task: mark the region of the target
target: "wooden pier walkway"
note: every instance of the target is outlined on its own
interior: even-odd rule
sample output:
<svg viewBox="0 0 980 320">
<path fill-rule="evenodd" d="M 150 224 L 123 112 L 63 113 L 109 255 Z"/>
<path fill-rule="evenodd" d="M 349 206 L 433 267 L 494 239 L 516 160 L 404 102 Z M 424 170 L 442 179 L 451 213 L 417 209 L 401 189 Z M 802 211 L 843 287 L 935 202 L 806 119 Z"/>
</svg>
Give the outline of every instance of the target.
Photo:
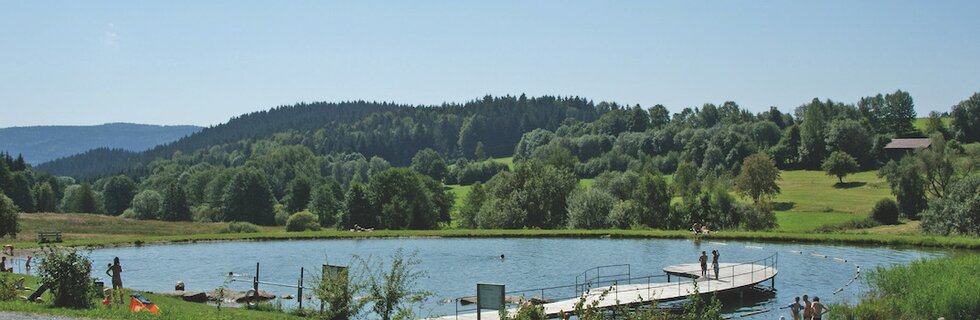
<svg viewBox="0 0 980 320">
<path fill-rule="evenodd" d="M 710 267 L 708 271 L 710 278 L 700 277 L 700 266 L 696 264 L 685 264 L 670 266 L 663 269 L 666 274 L 675 276 L 677 280 L 672 282 L 632 284 L 616 284 L 588 289 L 579 297 L 542 304 L 545 312 L 549 317 L 556 318 L 565 313 L 574 312 L 575 306 L 582 298 L 586 306 L 594 304 L 599 308 L 609 308 L 621 305 L 635 305 L 648 304 L 654 301 L 663 302 L 686 299 L 694 290 L 694 282 L 697 282 L 699 292 L 703 294 L 745 289 L 775 278 L 778 272 L 773 261 L 762 264 L 745 264 L 721 263 L 718 279 L 714 279 L 714 274 Z M 474 312 L 435 318 L 441 320 L 476 320 L 478 315 Z M 481 311 L 481 320 L 499 320 L 498 311 Z M 507 313 L 512 314 L 517 311 L 516 308 L 509 308 Z"/>
</svg>

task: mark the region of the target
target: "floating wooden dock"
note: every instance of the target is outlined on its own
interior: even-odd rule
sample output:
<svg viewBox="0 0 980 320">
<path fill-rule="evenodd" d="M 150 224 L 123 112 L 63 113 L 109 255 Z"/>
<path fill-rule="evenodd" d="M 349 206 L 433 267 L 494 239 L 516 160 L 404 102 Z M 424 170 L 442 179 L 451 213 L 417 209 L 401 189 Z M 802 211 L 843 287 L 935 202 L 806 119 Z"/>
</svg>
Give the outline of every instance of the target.
<svg viewBox="0 0 980 320">
<path fill-rule="evenodd" d="M 700 264 L 685 264 L 669 266 L 662 270 L 668 277 L 668 282 L 622 283 L 593 287 L 586 290 L 578 297 L 559 300 L 541 305 L 548 317 L 557 318 L 574 311 L 576 304 L 584 300 L 584 305 L 594 305 L 602 309 L 606 309 L 621 306 L 632 306 L 686 299 L 694 290 L 695 283 L 697 283 L 699 293 L 704 294 L 742 290 L 767 281 L 773 281 L 777 273 L 775 255 L 758 263 L 721 263 L 717 280 L 710 266 L 708 271 L 709 277 L 701 277 Z M 471 310 L 472 313 L 459 314 L 436 318 L 442 320 L 477 320 L 477 314 Z M 499 320 L 499 312 L 486 310 L 480 313 L 481 320 Z M 506 310 L 510 315 L 517 311 L 516 306 Z M 677 281 L 670 282 L 670 276 L 676 277 Z M 636 279 L 648 279 L 653 277 L 633 278 Z M 525 292 L 533 292 L 533 289 Z"/>
</svg>

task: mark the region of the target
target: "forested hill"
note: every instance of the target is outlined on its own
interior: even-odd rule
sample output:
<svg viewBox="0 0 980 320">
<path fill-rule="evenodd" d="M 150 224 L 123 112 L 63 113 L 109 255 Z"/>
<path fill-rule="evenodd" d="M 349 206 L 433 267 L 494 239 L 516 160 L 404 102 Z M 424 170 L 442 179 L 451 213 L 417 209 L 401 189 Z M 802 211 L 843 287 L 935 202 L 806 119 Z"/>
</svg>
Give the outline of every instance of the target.
<svg viewBox="0 0 980 320">
<path fill-rule="evenodd" d="M 565 98 L 548 96 L 529 98 L 522 96 L 485 97 L 462 104 L 446 104 L 438 106 L 417 106 L 361 101 L 337 103 L 318 102 L 284 106 L 234 117 L 226 123 L 204 129 L 180 140 L 138 153 L 104 149 L 95 150 L 45 163 L 35 167 L 39 171 L 87 180 L 120 173 L 142 176 L 153 160 L 170 159 L 176 153 L 195 157 L 197 161 L 229 166 L 240 165 L 254 150 L 255 144 L 273 142 L 283 145 L 303 145 L 318 155 L 359 153 L 368 158 L 377 156 L 397 165 L 406 165 L 419 150 L 430 148 L 448 157 L 475 157 L 478 151 L 487 156 L 510 156 L 523 133 L 538 129 L 556 130 L 567 118 L 590 122 L 615 106 L 603 103 L 598 105 L 579 97 Z"/>
<path fill-rule="evenodd" d="M 166 126 L 123 123 L 110 123 L 101 125 L 87 126 L 39 126 L 0 128 L 0 150 L 13 155 L 22 154 L 25 160 L 31 164 L 37 164 L 99 148 L 107 148 L 134 151 L 143 151 L 158 145 L 175 141 L 185 136 L 200 131 L 201 127 L 184 125 L 178 126 Z"/>
</svg>

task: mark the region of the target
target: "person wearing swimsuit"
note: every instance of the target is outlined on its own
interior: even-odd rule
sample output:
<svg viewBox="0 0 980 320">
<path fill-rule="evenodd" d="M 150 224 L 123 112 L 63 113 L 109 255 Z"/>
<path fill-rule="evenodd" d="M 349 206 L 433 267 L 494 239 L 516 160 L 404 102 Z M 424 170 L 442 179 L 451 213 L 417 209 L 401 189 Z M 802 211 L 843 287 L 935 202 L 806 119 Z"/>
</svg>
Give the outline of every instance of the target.
<svg viewBox="0 0 980 320">
<path fill-rule="evenodd" d="M 720 269 L 719 264 L 719 258 L 720 254 L 717 250 L 713 250 L 712 253 L 713 254 L 712 261 L 712 267 L 714 271 L 716 280 L 719 280 L 719 273 Z"/>
<path fill-rule="evenodd" d="M 808 295 L 803 295 L 803 319 L 806 320 L 811 320 L 812 315 L 813 311 L 812 306 L 809 300 Z"/>
<path fill-rule="evenodd" d="M 795 297 L 795 299 L 794 303 L 786 307 L 790 309 L 792 318 L 795 320 L 799 320 L 801 319 L 801 315 L 800 313 L 802 305 L 800 303 L 800 297 Z"/>
<path fill-rule="evenodd" d="M 811 319 L 814 320 L 822 320 L 822 315 L 829 311 L 821 302 L 820 304 L 820 298 L 818 297 L 814 297 L 812 305 L 813 314 Z"/>
<path fill-rule="evenodd" d="M 707 256 L 705 251 L 702 251 L 702 255 L 699 258 L 700 265 L 701 269 L 701 276 L 703 277 L 707 277 Z"/>
<path fill-rule="evenodd" d="M 112 286 L 114 293 L 119 293 L 120 304 L 124 303 L 123 302 L 123 294 L 121 290 L 123 286 L 121 278 L 121 273 L 123 270 L 121 267 L 119 258 L 115 256 L 113 264 L 109 265 L 106 271 L 107 275 L 111 276 Z"/>
</svg>

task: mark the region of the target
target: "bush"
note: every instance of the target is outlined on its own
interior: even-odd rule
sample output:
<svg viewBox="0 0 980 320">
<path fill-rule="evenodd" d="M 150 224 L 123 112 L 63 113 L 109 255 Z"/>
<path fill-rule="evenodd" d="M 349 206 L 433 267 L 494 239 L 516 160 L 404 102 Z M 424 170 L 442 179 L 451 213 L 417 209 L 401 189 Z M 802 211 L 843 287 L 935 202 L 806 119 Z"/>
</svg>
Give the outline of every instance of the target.
<svg viewBox="0 0 980 320">
<path fill-rule="evenodd" d="M 891 225 L 898 224 L 899 211 L 896 201 L 889 199 L 881 199 L 876 203 L 871 212 L 871 218 L 880 224 Z"/>
<path fill-rule="evenodd" d="M 201 205 L 193 207 L 191 209 L 193 220 L 199 222 L 218 222 L 223 221 L 223 216 L 222 212 L 218 209 L 212 207 L 207 204 L 201 204 Z"/>
<path fill-rule="evenodd" d="M 274 207 L 275 213 L 275 224 L 278 226 L 284 226 L 287 222 L 290 216 L 289 212 L 281 205 L 277 205 Z"/>
<path fill-rule="evenodd" d="M 763 202 L 758 204 L 757 206 L 741 205 L 736 205 L 736 211 L 740 212 L 743 228 L 747 230 L 770 230 L 777 227 L 776 217 L 768 203 Z"/>
<path fill-rule="evenodd" d="M 959 181 L 950 187 L 950 190 L 944 198 L 937 198 L 929 201 L 927 209 L 922 212 L 922 228 L 929 233 L 948 235 L 959 234 L 973 236 L 980 236 L 980 176 L 970 176 Z"/>
<path fill-rule="evenodd" d="M 17 296 L 17 289 L 11 276 L 13 273 L 0 272 L 0 301 L 9 301 L 15 299 Z"/>
<path fill-rule="evenodd" d="M 315 215 L 314 215 L 308 211 L 303 211 L 294 214 L 289 217 L 286 223 L 286 231 L 291 232 L 299 232 L 309 230 L 316 231 L 320 231 L 320 226 Z"/>
<path fill-rule="evenodd" d="M 39 268 L 39 274 L 41 278 L 41 283 L 49 287 L 53 298 L 54 305 L 58 307 L 77 308 L 88 308 L 93 305 L 95 294 L 91 277 L 91 261 L 74 250 L 68 249 L 64 251 L 51 249 L 46 254 Z"/>
<path fill-rule="evenodd" d="M 609 227 L 623 229 L 627 229 L 640 224 L 640 219 L 643 209 L 639 204 L 632 200 L 628 200 L 617 202 L 610 211 L 606 222 Z"/>
<path fill-rule="evenodd" d="M 591 189 L 579 189 L 575 191 L 569 196 L 567 205 L 568 211 L 568 219 L 569 227 L 575 229 L 598 229 L 607 227 L 607 219 L 611 210 L 617 199 L 607 192 L 600 190 L 589 188 Z"/>
<path fill-rule="evenodd" d="M 18 231 L 18 216 L 17 211 L 11 199 L 7 198 L 0 190 L 0 238 L 9 235 L 13 238 L 15 238 Z"/>
<path fill-rule="evenodd" d="M 514 201 L 510 199 L 498 199 L 492 198 L 486 200 L 480 209 L 476 216 L 476 223 L 479 228 L 486 229 L 519 229 L 525 226 L 527 218 L 527 211 Z"/>
<path fill-rule="evenodd" d="M 450 181 L 460 185 L 469 185 L 478 182 L 485 182 L 489 180 L 498 173 L 504 171 L 509 171 L 509 167 L 505 164 L 490 160 L 485 161 L 461 163 L 451 167 L 447 183 Z"/>
<path fill-rule="evenodd" d="M 132 204 L 133 214 L 133 218 L 145 220 L 156 219 L 160 214 L 163 204 L 163 197 L 157 192 L 153 190 L 144 190 L 136 195 L 133 199 Z"/>
<path fill-rule="evenodd" d="M 260 231 L 259 227 L 251 223 L 247 222 L 239 222 L 235 221 L 237 222 L 232 222 L 228 224 L 225 228 L 220 231 L 222 233 L 256 233 Z"/>
</svg>

